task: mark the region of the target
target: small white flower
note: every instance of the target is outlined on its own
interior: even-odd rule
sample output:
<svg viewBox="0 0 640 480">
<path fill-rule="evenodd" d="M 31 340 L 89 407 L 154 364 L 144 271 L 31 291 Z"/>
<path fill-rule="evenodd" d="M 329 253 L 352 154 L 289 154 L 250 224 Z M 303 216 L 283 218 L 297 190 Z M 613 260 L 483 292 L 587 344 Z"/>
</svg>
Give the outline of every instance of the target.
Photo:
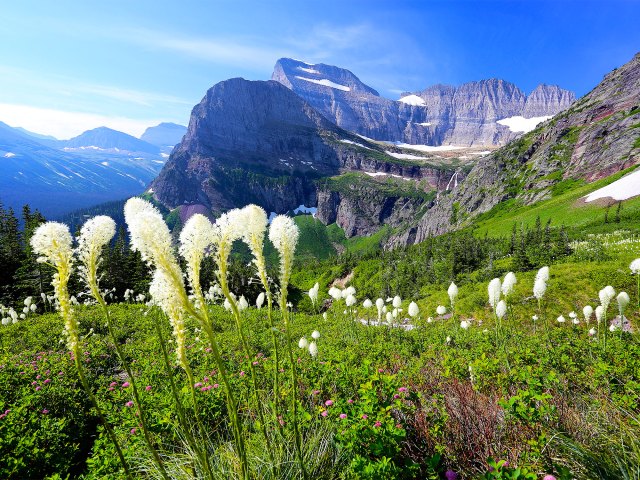
<svg viewBox="0 0 640 480">
<path fill-rule="evenodd" d="M 517 282 L 517 278 L 513 272 L 508 272 L 505 276 L 502 286 L 502 292 L 505 297 L 511 294 Z"/>
<path fill-rule="evenodd" d="M 557 322 L 561 323 L 565 323 L 566 321 L 565 317 L 561 315 L 557 318 Z"/>
<path fill-rule="evenodd" d="M 467 330 L 470 326 L 470 322 L 466 321 L 467 320 L 462 320 L 460 323 L 460 327 L 465 330 Z"/>
<path fill-rule="evenodd" d="M 501 292 L 501 282 L 499 278 L 495 278 L 488 284 L 488 293 L 489 303 L 494 310 L 497 306 L 497 305 L 500 300 Z"/>
<path fill-rule="evenodd" d="M 591 328 L 588 332 L 589 335 L 592 336 L 596 335 L 596 330 L 595 328 Z"/>
<path fill-rule="evenodd" d="M 505 301 L 504 300 L 500 300 L 497 305 L 496 310 L 496 314 L 499 319 L 503 319 L 507 312 L 507 305 Z"/>
<path fill-rule="evenodd" d="M 431 323 L 433 322 L 433 318 L 432 317 L 428 317 L 427 319 L 427 323 Z"/>
<path fill-rule="evenodd" d="M 387 323 L 392 323 L 393 319 L 392 313 L 391 312 L 387 312 L 386 315 L 386 319 Z"/>
<path fill-rule="evenodd" d="M 448 290 L 448 294 L 450 299 L 451 305 L 454 305 L 458 295 L 459 291 L 457 286 L 452 282 L 449 287 Z"/>
<path fill-rule="evenodd" d="M 441 316 L 445 314 L 446 312 L 446 307 L 439 305 L 436 310 L 436 313 Z"/>
<path fill-rule="evenodd" d="M 352 294 L 350 294 L 346 297 L 345 302 L 348 307 L 350 307 L 356 304 L 357 301 L 355 296 Z"/>
<path fill-rule="evenodd" d="M 314 358 L 316 357 L 318 353 L 318 349 L 317 345 L 315 341 L 314 341 L 310 343 L 308 348 L 310 355 Z"/>
<path fill-rule="evenodd" d="M 316 340 L 320 338 L 320 332 L 316 330 L 314 330 L 311 335 L 314 340 Z"/>
<path fill-rule="evenodd" d="M 615 332 L 618 327 L 616 325 L 612 324 L 609 328 L 610 332 Z"/>
<path fill-rule="evenodd" d="M 634 274 L 640 274 L 640 258 L 636 258 L 638 259 L 633 260 L 630 265 L 629 267 L 633 275 Z"/>
<path fill-rule="evenodd" d="M 244 309 L 248 308 L 248 303 L 245 297 L 243 296 L 241 296 L 238 302 L 238 307 L 239 311 L 246 310 Z"/>
<path fill-rule="evenodd" d="M 304 349 L 308 347 L 309 345 L 309 344 L 308 340 L 304 337 L 300 338 L 298 345 L 300 349 Z"/>
<path fill-rule="evenodd" d="M 314 286 L 309 290 L 308 294 L 314 306 L 316 305 L 318 299 L 319 287 L 319 283 L 316 282 Z"/>
<path fill-rule="evenodd" d="M 594 312 L 593 307 L 592 307 L 589 305 L 588 305 L 583 308 L 583 313 L 586 323 L 588 324 Z"/>
<path fill-rule="evenodd" d="M 324 320 L 326 321 L 328 317 L 328 315 L 326 311 L 322 314 Z"/>
<path fill-rule="evenodd" d="M 401 299 L 398 295 L 393 298 L 392 305 L 395 308 L 400 308 L 401 306 Z"/>
<path fill-rule="evenodd" d="M 408 313 L 410 317 L 416 317 L 419 313 L 419 309 L 418 305 L 414 302 L 412 301 L 409 306 L 408 309 Z"/>
<path fill-rule="evenodd" d="M 538 320 L 538 316 L 537 315 L 534 315 L 533 314 L 532 319 L 534 322 Z"/>
<path fill-rule="evenodd" d="M 265 299 L 265 293 L 261 291 L 256 300 L 256 305 L 257 309 L 261 309 L 262 305 L 263 306 Z"/>
<path fill-rule="evenodd" d="M 372 307 L 373 305 L 372 301 L 368 298 L 363 302 L 363 307 L 366 309 L 368 309 Z"/>
<path fill-rule="evenodd" d="M 446 342 L 447 344 L 451 343 L 451 339 L 452 340 L 450 336 L 447 336 L 446 338 Z"/>
<path fill-rule="evenodd" d="M 572 320 L 573 319 L 577 317 L 577 313 L 576 315 L 575 311 L 571 311 L 569 314 L 569 316 Z"/>
<path fill-rule="evenodd" d="M 351 286 L 350 286 L 345 289 L 346 295 L 346 296 L 351 295 L 356 295 L 356 291 L 355 287 Z"/>
<path fill-rule="evenodd" d="M 572 318 L 572 322 L 574 325 L 578 325 L 580 322 L 580 321 L 577 317 L 573 317 L 575 318 Z"/>
<path fill-rule="evenodd" d="M 601 322 L 604 317 L 604 312 L 605 310 L 603 306 L 602 305 L 598 305 L 595 310 L 596 319 L 598 324 Z"/>
<path fill-rule="evenodd" d="M 342 298 L 342 292 L 339 288 L 335 287 L 331 287 L 328 292 L 331 297 L 335 300 L 338 300 Z"/>
</svg>

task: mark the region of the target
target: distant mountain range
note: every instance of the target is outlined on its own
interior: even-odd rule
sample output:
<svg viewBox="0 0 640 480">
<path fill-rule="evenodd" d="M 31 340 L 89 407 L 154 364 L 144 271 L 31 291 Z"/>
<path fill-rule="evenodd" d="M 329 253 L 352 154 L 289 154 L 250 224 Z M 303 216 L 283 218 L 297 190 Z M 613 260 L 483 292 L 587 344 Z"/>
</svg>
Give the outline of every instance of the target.
<svg viewBox="0 0 640 480">
<path fill-rule="evenodd" d="M 165 153 L 170 153 L 174 146 L 180 142 L 188 130 L 185 126 L 172 123 L 160 123 L 159 125 L 147 128 L 140 138 L 142 140 L 153 145 L 160 147 L 161 151 Z"/>
<path fill-rule="evenodd" d="M 75 209 L 135 195 L 143 191 L 160 170 L 169 154 L 162 153 L 160 147 L 121 132 L 104 127 L 93 129 L 69 140 L 58 140 L 53 137 L 38 134 L 19 128 L 14 128 L 0 122 L 0 200 L 4 206 L 18 210 L 25 204 L 38 209 L 49 218 L 54 218 Z M 162 139 L 162 129 L 156 138 Z"/>
<path fill-rule="evenodd" d="M 498 79 L 492 79 L 466 83 L 457 87 L 442 85 L 435 85 L 418 92 L 406 92 L 396 101 L 381 97 L 376 90 L 364 84 L 349 70 L 325 64 L 310 64 L 297 60 L 282 58 L 276 62 L 272 78 L 291 89 L 328 119 L 342 128 L 377 140 L 403 142 L 410 144 L 474 146 L 501 145 L 565 109 L 576 99 L 574 93 L 559 87 L 541 84 L 528 95 L 512 83 Z"/>
</svg>

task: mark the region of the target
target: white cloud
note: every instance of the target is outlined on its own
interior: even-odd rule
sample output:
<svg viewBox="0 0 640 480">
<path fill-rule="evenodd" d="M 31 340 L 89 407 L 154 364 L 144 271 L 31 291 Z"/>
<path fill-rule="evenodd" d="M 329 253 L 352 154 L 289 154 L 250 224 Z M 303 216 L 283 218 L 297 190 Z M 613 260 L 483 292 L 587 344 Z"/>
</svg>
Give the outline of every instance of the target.
<svg viewBox="0 0 640 480">
<path fill-rule="evenodd" d="M 0 103 L 0 120 L 12 126 L 18 126 L 37 133 L 51 135 L 60 139 L 67 139 L 78 135 L 87 130 L 102 126 L 104 126 L 127 133 L 134 136 L 139 137 L 147 127 L 156 125 L 162 121 L 157 119 L 142 120 L 80 112 L 75 112 L 35 107 L 24 105 Z"/>
</svg>

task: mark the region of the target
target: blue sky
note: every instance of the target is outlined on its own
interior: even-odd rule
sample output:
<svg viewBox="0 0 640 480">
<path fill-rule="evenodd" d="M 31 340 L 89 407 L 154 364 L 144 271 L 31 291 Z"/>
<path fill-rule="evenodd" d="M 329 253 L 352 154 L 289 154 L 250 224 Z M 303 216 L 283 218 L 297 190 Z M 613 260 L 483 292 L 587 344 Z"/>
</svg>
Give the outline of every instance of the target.
<svg viewBox="0 0 640 480">
<path fill-rule="evenodd" d="M 640 0 L 616 1 L 529 0 L 479 1 L 366 1 L 302 0 L 244 1 L 240 0 L 122 1 L 23 0 L 3 3 L 0 25 L 0 121 L 64 138 L 104 124 L 139 136 L 145 127 L 165 121 L 187 124 L 191 109 L 215 82 L 239 76 L 258 81 L 270 78 L 274 62 L 284 56 L 346 67 L 386 97 L 397 98 L 400 91 L 420 90 L 435 83 L 457 84 L 496 76 L 513 82 L 527 92 L 540 83 L 557 84 L 584 96 L 610 70 L 627 62 L 640 48 Z"/>
</svg>

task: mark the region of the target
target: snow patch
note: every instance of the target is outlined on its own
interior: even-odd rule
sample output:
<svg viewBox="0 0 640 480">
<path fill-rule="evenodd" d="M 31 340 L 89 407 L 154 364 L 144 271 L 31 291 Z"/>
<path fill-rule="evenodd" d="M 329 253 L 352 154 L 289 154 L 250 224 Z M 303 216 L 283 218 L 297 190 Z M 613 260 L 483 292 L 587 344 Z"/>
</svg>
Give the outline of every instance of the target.
<svg viewBox="0 0 640 480">
<path fill-rule="evenodd" d="M 477 152 L 469 152 L 469 154 L 474 155 L 486 155 L 491 153 L 491 151 L 487 150 L 483 151 Z"/>
<path fill-rule="evenodd" d="M 439 146 L 423 145 L 417 145 L 409 144 L 398 142 L 390 142 L 388 141 L 383 143 L 385 143 L 397 146 L 401 148 L 414 150 L 427 152 L 442 151 L 447 151 L 468 148 L 463 146 L 443 145 Z"/>
<path fill-rule="evenodd" d="M 160 154 L 162 158 L 168 158 L 170 155 L 166 153 L 162 153 Z"/>
<path fill-rule="evenodd" d="M 299 76 L 295 76 L 295 78 L 309 82 L 329 87 L 344 91 L 351 91 L 350 87 L 345 86 L 331 81 L 327 79 L 315 80 L 317 79 L 311 79 Z"/>
<path fill-rule="evenodd" d="M 397 101 L 407 104 L 417 106 L 426 106 L 426 104 L 425 100 L 417 95 L 413 94 L 401 98 Z"/>
<path fill-rule="evenodd" d="M 6 154 L 5 152 L 4 158 L 11 158 L 16 156 L 16 154 L 12 152 L 7 152 Z"/>
<path fill-rule="evenodd" d="M 320 74 L 320 72 L 316 70 L 311 68 L 307 68 L 299 66 L 298 65 L 297 69 L 305 72 L 311 74 Z"/>
<path fill-rule="evenodd" d="M 423 126 L 423 127 L 427 127 L 433 125 L 429 122 L 424 122 L 420 123 L 416 123 L 416 125 Z"/>
<path fill-rule="evenodd" d="M 384 176 L 388 176 L 408 181 L 414 180 L 412 178 L 406 177 L 402 177 L 401 175 L 393 174 L 385 172 L 363 172 L 369 176 L 374 177 Z"/>
<path fill-rule="evenodd" d="M 424 160 L 425 158 L 426 157 L 409 154 L 397 153 L 389 151 L 385 151 L 385 153 L 395 158 L 400 159 L 407 159 Z"/>
<path fill-rule="evenodd" d="M 535 129 L 538 124 L 552 118 L 552 116 L 545 116 L 539 117 L 525 118 L 521 116 L 514 116 L 512 117 L 505 118 L 497 121 L 498 124 L 503 125 L 508 127 L 511 132 L 522 132 L 526 133 Z"/>
<path fill-rule="evenodd" d="M 297 208 L 293 210 L 294 214 L 311 214 L 314 218 L 317 211 L 317 207 L 306 207 L 306 206 L 302 204 L 297 207 Z"/>
<path fill-rule="evenodd" d="M 640 169 L 636 169 L 635 171 L 604 187 L 592 192 L 584 198 L 586 203 L 602 198 L 607 198 L 609 197 L 615 200 L 621 201 L 640 195 Z"/>
<path fill-rule="evenodd" d="M 341 143 L 350 144 L 367 149 L 372 150 L 371 148 L 359 143 L 350 140 L 342 139 L 340 141 Z"/>
<path fill-rule="evenodd" d="M 101 165 L 109 167 L 108 166 L 110 165 L 109 162 L 105 161 L 101 162 Z"/>
</svg>

